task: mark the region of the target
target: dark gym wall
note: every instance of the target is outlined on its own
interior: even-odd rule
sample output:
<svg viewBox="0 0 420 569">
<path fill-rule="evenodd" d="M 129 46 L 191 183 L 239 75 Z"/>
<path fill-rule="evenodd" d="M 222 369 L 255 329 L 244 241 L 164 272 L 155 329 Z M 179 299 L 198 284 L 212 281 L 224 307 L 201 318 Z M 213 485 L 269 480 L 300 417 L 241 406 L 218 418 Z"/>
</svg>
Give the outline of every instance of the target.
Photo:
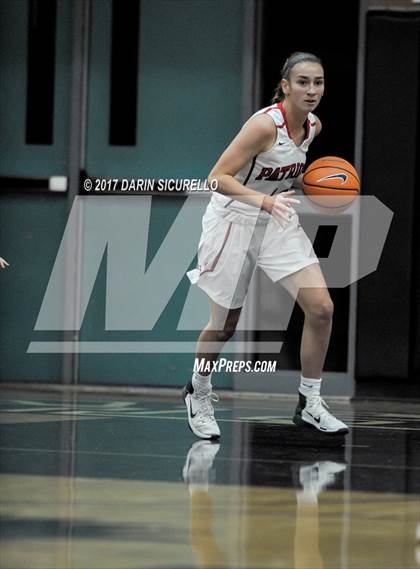
<svg viewBox="0 0 420 569">
<path fill-rule="evenodd" d="M 263 5 L 264 14 L 262 70 L 262 105 L 270 104 L 274 90 L 280 79 L 281 68 L 287 57 L 295 51 L 307 51 L 319 56 L 323 62 L 325 70 L 325 92 L 323 100 L 315 112 L 323 123 L 322 135 L 312 145 L 308 159 L 312 160 L 330 154 L 338 155 L 350 161 L 354 159 L 357 56 L 358 46 L 359 2 L 352 0 L 343 0 L 340 4 L 340 25 L 331 20 L 331 2 L 316 2 L 305 0 L 299 2 L 281 3 L 275 0 L 264 0 Z"/>
<path fill-rule="evenodd" d="M 420 245 L 418 179 L 419 172 L 418 157 L 420 152 L 419 135 L 420 63 L 420 12 L 370 12 L 367 16 L 367 41 L 365 77 L 363 157 L 363 193 L 376 196 L 395 213 L 378 270 L 361 281 L 358 288 L 358 321 L 356 373 L 358 377 L 389 377 L 410 379 L 420 371 L 419 353 L 420 329 L 419 266 L 420 262 L 419 249 Z"/>
<path fill-rule="evenodd" d="M 321 103 L 315 112 L 323 124 L 322 133 L 313 143 L 308 154 L 307 163 L 326 155 L 340 156 L 354 163 L 357 61 L 358 47 L 359 1 L 349 0 L 340 1 L 340 22 L 336 23 L 331 20 L 331 2 L 314 3 L 307 0 L 298 2 L 282 3 L 275 0 L 264 0 L 263 6 L 262 53 L 262 85 L 260 106 L 264 106 L 270 104 L 273 93 L 281 77 L 281 69 L 287 57 L 295 51 L 304 51 L 313 53 L 321 58 L 325 72 L 325 94 Z M 347 359 L 349 306 L 349 288 L 330 290 L 335 306 L 335 320 L 338 324 L 333 327 L 331 345 L 334 349 L 329 350 L 325 366 L 326 371 L 345 372 Z M 285 342 L 281 355 L 285 368 L 299 368 L 299 351 L 302 316 L 299 309 L 295 309 L 286 334 L 281 338 Z M 327 246 L 328 236 L 318 232 L 317 241 L 320 246 Z"/>
</svg>

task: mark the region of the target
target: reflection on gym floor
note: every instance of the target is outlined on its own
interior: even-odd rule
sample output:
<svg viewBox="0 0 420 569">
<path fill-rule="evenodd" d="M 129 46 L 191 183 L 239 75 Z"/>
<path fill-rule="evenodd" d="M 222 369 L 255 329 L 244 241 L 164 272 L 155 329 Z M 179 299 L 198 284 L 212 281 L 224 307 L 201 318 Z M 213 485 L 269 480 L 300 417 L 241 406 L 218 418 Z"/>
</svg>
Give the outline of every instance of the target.
<svg viewBox="0 0 420 569">
<path fill-rule="evenodd" d="M 19 392 L 3 394 L 1 408 L 1 568 L 61 569 L 184 568 L 308 568 L 395 569 L 420 567 L 420 414 L 415 403 L 390 402 L 334 402 L 334 407 L 352 428 L 348 437 L 327 437 L 309 430 L 302 431 L 289 422 L 294 403 L 291 399 L 249 400 L 221 400 L 217 416 L 224 433 L 219 442 L 196 440 L 187 428 L 182 402 L 174 399 L 62 396 Z"/>
</svg>

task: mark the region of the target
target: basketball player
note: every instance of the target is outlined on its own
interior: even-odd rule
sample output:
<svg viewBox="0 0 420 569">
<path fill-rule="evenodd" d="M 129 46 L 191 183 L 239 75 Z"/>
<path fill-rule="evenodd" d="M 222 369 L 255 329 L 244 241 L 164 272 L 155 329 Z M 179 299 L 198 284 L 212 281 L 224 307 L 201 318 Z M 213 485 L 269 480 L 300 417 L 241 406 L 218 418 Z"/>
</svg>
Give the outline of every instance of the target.
<svg viewBox="0 0 420 569">
<path fill-rule="evenodd" d="M 328 434 L 348 433 L 347 426 L 331 414 L 320 395 L 322 371 L 331 333 L 333 305 L 317 259 L 312 250 L 312 245 L 301 227 L 293 205 L 299 202 L 293 196 L 292 185 L 299 186 L 308 148 L 314 138 L 321 130 L 321 123 L 313 113 L 321 100 L 324 90 L 324 73 L 320 58 L 308 53 L 296 52 L 287 59 L 271 105 L 255 113 L 245 124 L 210 172 L 209 179 L 218 181 L 218 189 L 212 196 L 203 219 L 203 232 L 199 243 L 198 268 L 188 273 L 191 282 L 197 285 L 208 294 L 211 310 L 210 320 L 199 336 L 196 355 L 197 361 L 214 362 L 226 341 L 234 334 L 253 271 L 257 265 L 275 282 L 280 282 L 296 299 L 305 316 L 301 344 L 301 362 L 302 370 L 298 403 L 293 420 L 295 424 L 308 426 Z M 219 400 L 212 390 L 211 373 L 195 373 L 183 390 L 183 398 L 187 408 L 189 427 L 195 435 L 204 439 L 219 438 L 220 430 L 214 416 L 212 401 Z"/>
</svg>

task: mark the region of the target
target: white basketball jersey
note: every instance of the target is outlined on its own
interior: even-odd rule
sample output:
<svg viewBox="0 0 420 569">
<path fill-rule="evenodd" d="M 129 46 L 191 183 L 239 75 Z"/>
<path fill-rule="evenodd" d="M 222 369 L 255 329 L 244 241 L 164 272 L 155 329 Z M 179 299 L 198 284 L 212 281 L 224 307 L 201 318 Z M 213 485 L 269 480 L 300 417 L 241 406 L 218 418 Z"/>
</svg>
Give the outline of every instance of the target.
<svg viewBox="0 0 420 569">
<path fill-rule="evenodd" d="M 316 133 L 316 116 L 309 112 L 305 126 L 306 134 L 305 138 L 301 144 L 297 146 L 290 135 L 286 114 L 282 103 L 277 103 L 257 111 L 253 116 L 261 114 L 268 114 L 273 120 L 277 130 L 276 141 L 270 149 L 257 155 L 245 165 L 234 177 L 245 186 L 267 195 L 272 195 L 290 189 L 293 184 L 293 180 L 302 173 L 305 165 L 307 151 Z M 212 194 L 211 205 L 220 216 L 231 221 L 241 221 L 242 216 L 258 216 L 260 212 L 257 208 L 226 196 L 216 191 Z"/>
</svg>

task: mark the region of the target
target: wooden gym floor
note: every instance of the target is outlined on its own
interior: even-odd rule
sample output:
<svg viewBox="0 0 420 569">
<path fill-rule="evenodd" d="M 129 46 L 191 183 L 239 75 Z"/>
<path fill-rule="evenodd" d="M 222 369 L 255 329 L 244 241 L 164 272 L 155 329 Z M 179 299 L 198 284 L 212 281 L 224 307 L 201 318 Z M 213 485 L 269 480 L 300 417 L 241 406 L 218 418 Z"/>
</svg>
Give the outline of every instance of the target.
<svg viewBox="0 0 420 569">
<path fill-rule="evenodd" d="M 186 568 L 319 569 L 400 569 L 420 567 L 420 407 L 418 401 L 330 401 L 332 411 L 352 427 L 347 437 L 328 437 L 292 426 L 290 419 L 296 401 L 289 397 L 253 400 L 222 398 L 215 412 L 223 433 L 219 443 L 201 442 L 188 430 L 183 403 L 177 398 L 78 395 L 3 391 L 1 401 L 1 538 L 0 569 L 176 569 Z"/>
</svg>

